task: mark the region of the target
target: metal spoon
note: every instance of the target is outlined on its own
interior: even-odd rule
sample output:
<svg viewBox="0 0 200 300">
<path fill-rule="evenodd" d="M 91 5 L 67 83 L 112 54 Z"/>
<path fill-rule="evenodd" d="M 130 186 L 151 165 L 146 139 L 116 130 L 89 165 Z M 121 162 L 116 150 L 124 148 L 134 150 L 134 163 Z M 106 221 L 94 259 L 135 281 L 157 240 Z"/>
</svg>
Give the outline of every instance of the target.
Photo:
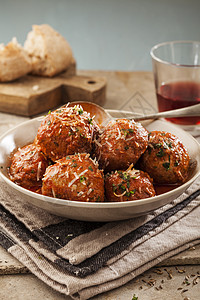
<svg viewBox="0 0 200 300">
<path fill-rule="evenodd" d="M 95 103 L 82 101 L 76 101 L 78 102 L 74 102 L 70 103 L 70 107 L 71 106 L 79 104 L 83 107 L 84 110 L 88 111 L 91 115 L 95 115 L 95 117 L 96 121 L 100 124 L 104 124 L 105 125 L 109 120 L 113 119 L 122 118 L 133 119 L 136 121 L 148 120 L 152 119 L 165 118 L 182 117 L 195 116 L 200 116 L 200 104 L 198 104 L 178 109 L 146 115 L 142 115 L 137 113 L 131 112 L 108 109 L 106 110 Z"/>
</svg>

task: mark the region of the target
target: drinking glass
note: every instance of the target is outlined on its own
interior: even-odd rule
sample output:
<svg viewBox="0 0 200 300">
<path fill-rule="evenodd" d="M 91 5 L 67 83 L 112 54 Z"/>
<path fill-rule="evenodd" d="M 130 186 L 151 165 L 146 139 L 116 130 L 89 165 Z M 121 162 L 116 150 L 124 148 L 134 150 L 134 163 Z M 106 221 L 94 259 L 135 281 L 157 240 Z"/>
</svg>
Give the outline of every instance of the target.
<svg viewBox="0 0 200 300">
<path fill-rule="evenodd" d="M 196 41 L 171 41 L 155 45 L 151 50 L 152 63 L 157 97 L 158 110 L 161 112 L 164 111 L 176 109 L 200 103 L 200 42 Z M 174 123 L 182 125 L 195 125 L 200 124 L 200 116 L 195 117 L 191 117 L 169 118 L 168 120 Z"/>
</svg>

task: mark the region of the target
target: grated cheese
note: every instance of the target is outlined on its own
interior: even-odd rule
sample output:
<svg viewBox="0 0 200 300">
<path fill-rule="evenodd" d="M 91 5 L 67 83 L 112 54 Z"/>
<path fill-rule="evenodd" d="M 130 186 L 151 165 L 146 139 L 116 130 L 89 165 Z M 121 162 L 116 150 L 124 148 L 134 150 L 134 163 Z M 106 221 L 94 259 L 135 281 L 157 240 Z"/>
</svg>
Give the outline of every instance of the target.
<svg viewBox="0 0 200 300">
<path fill-rule="evenodd" d="M 41 161 L 38 163 L 37 174 L 37 180 L 38 182 L 40 178 L 41 168 L 42 162 Z"/>
<path fill-rule="evenodd" d="M 88 196 L 93 190 L 94 189 L 90 188 L 87 193 Z"/>
<path fill-rule="evenodd" d="M 69 188 L 72 184 L 75 184 L 73 183 L 77 180 L 84 174 L 89 170 L 87 169 L 86 169 L 78 175 L 77 175 L 75 171 L 74 174 L 75 177 L 68 185 Z"/>
<path fill-rule="evenodd" d="M 55 192 L 53 188 L 51 188 L 52 192 L 54 198 L 56 198 L 56 196 Z"/>
<path fill-rule="evenodd" d="M 119 129 L 120 128 L 117 128 L 118 132 L 118 137 L 117 135 L 116 140 L 117 140 L 121 138 L 121 133 Z"/>
</svg>

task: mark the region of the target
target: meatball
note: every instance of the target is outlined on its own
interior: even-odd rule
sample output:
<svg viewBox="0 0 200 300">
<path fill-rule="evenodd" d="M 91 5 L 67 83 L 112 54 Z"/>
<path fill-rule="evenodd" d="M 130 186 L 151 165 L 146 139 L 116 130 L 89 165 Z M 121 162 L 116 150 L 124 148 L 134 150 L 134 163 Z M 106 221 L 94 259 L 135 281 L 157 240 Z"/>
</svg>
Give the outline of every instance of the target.
<svg viewBox="0 0 200 300">
<path fill-rule="evenodd" d="M 185 182 L 188 176 L 189 162 L 189 156 L 186 149 L 180 140 L 174 135 L 170 133 L 162 131 L 153 131 L 149 133 L 149 141 L 147 149 L 139 161 L 139 165 L 141 169 L 147 172 L 153 178 L 156 183 L 163 183 L 168 184 L 181 183 Z"/>
<path fill-rule="evenodd" d="M 98 127 L 94 120 L 91 118 L 89 113 L 83 111 L 82 107 L 77 105 L 73 107 L 69 107 L 66 105 L 48 114 L 41 123 L 36 138 L 37 142 L 41 147 L 46 156 L 50 158 L 54 162 L 59 159 L 65 156 L 70 155 L 77 153 L 90 153 L 92 150 L 92 145 L 93 137 L 94 133 L 98 130 Z"/>
<path fill-rule="evenodd" d="M 155 192 L 152 180 L 148 174 L 142 171 L 130 168 L 129 170 L 125 171 L 117 171 L 106 174 L 105 183 L 105 188 L 106 200 L 110 202 L 114 201 L 115 202 L 121 202 L 142 199 L 147 198 L 155 196 Z"/>
<path fill-rule="evenodd" d="M 34 144 L 30 144 L 26 146 L 25 146 L 20 149 L 14 154 L 12 158 L 11 163 L 9 170 L 10 179 L 14 182 L 21 186 L 25 188 L 32 189 L 36 192 L 38 187 L 41 187 L 42 183 L 42 178 L 45 171 L 49 164 L 49 162 L 41 150 L 40 146 Z"/>
<path fill-rule="evenodd" d="M 95 154 L 99 163 L 100 167 L 107 172 L 114 170 L 123 170 L 127 169 L 130 164 L 135 164 L 140 157 L 145 151 L 148 145 L 148 133 L 146 129 L 139 123 L 137 123 L 133 120 L 122 119 L 114 120 L 110 121 L 104 129 L 102 133 L 97 140 L 95 140 L 96 145 Z"/>
<path fill-rule="evenodd" d="M 48 167 L 44 176 L 43 181 L 42 190 L 42 194 L 48 196 L 64 199 L 68 199 L 73 201 L 92 202 L 104 202 L 104 184 L 103 171 L 98 169 L 98 163 L 91 159 L 89 154 L 83 153 L 68 156 L 59 160 L 53 165 Z"/>
</svg>

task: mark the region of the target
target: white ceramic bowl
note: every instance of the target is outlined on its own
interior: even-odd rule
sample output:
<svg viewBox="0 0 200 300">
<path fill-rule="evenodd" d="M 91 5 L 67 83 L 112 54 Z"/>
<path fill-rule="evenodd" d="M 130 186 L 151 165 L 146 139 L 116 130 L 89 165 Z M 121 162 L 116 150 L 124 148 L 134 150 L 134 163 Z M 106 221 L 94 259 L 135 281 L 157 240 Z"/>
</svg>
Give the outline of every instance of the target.
<svg viewBox="0 0 200 300">
<path fill-rule="evenodd" d="M 0 139 L 0 174 L 7 184 L 17 192 L 20 194 L 23 201 L 27 201 L 51 213 L 65 217 L 78 220 L 93 221 L 113 221 L 127 219 L 146 214 L 170 202 L 184 192 L 200 174 L 200 145 L 192 136 L 175 125 L 165 121 L 157 120 L 147 125 L 143 125 L 150 131 L 155 130 L 163 130 L 174 134 L 179 137 L 188 150 L 191 161 L 195 163 L 196 166 L 187 182 L 180 186 L 166 193 L 150 198 L 126 202 L 100 203 L 90 203 L 66 200 L 49 197 L 34 193 L 17 185 L 10 180 L 7 173 L 8 159 L 13 151 L 15 149 L 23 146 L 33 141 L 35 137 L 42 118 L 40 117 L 28 121 L 21 124 L 5 133 Z"/>
</svg>

